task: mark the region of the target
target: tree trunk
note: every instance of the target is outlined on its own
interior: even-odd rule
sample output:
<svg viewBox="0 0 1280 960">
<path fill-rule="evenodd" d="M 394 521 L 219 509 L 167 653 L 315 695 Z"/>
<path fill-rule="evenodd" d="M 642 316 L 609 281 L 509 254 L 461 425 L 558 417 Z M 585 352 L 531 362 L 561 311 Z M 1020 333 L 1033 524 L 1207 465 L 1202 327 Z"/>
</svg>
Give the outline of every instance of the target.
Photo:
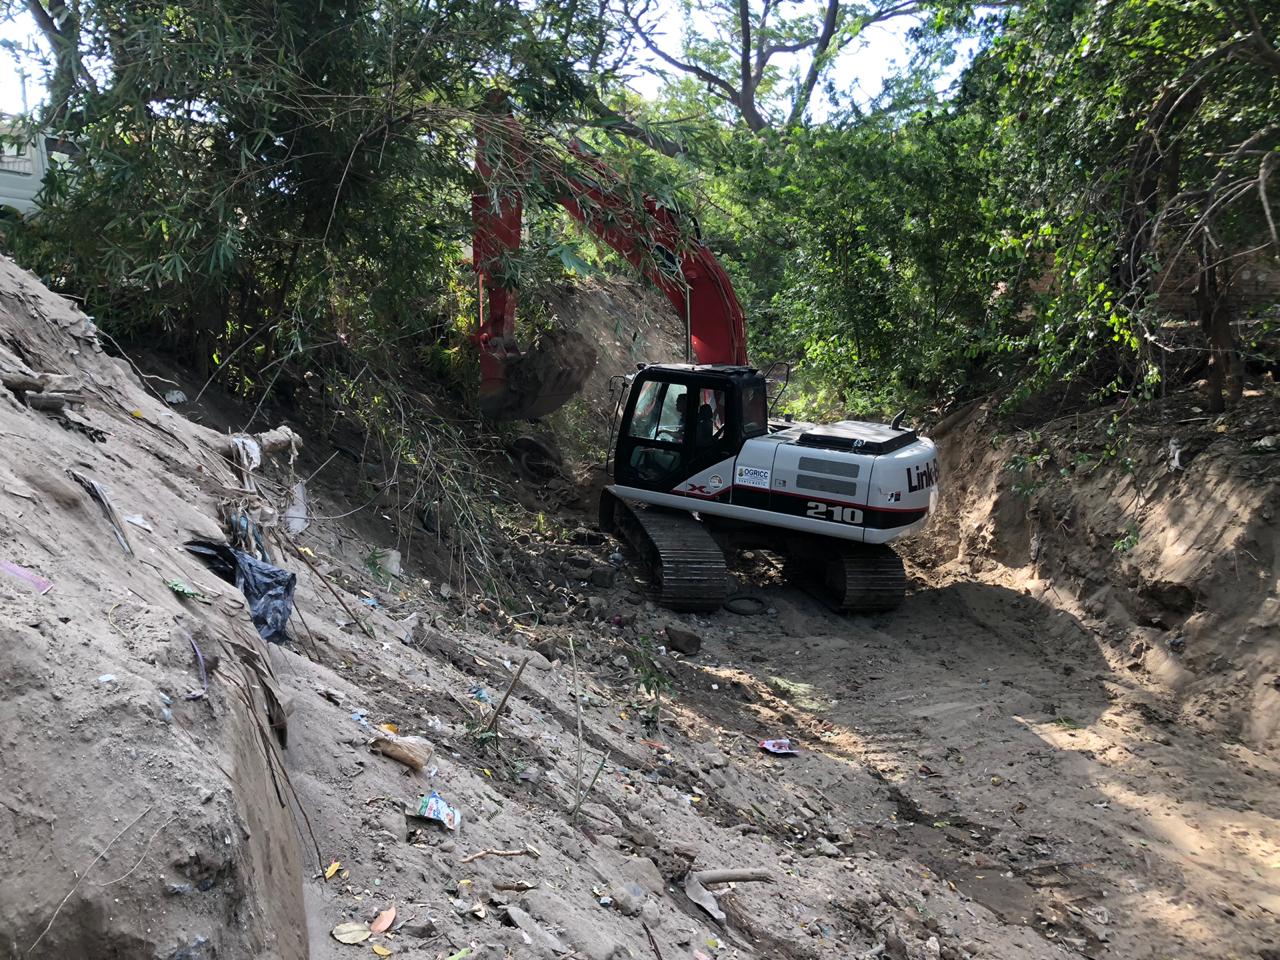
<svg viewBox="0 0 1280 960">
<path fill-rule="evenodd" d="M 1243 393 L 1243 364 L 1237 349 L 1219 277 L 1220 268 L 1213 260 L 1214 251 L 1207 238 L 1203 238 L 1200 246 L 1198 283 L 1195 294 L 1201 330 L 1205 337 L 1210 355 L 1208 375 L 1208 409 L 1210 413 L 1220 413 L 1239 402 Z"/>
</svg>

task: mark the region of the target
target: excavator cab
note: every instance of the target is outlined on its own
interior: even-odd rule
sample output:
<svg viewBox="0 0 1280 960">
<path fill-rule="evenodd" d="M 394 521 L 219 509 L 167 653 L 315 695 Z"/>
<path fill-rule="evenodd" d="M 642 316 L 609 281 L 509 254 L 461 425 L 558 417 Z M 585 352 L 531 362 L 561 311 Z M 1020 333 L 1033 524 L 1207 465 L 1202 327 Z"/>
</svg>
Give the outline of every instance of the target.
<svg viewBox="0 0 1280 960">
<path fill-rule="evenodd" d="M 625 404 L 614 460 L 614 479 L 617 484 L 658 491 L 671 490 L 687 479 L 735 456 L 747 440 L 768 432 L 765 378 L 756 370 L 744 366 L 664 364 L 646 366 L 636 375 Z M 722 476 L 719 487 L 727 482 Z"/>
</svg>

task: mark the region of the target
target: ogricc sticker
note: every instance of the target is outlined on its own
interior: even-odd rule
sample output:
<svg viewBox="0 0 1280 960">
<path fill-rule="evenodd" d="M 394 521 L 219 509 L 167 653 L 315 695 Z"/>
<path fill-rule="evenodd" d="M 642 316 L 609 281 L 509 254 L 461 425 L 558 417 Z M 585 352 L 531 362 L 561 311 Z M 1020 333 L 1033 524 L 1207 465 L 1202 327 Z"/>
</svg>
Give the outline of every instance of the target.
<svg viewBox="0 0 1280 960">
<path fill-rule="evenodd" d="M 740 466 L 736 468 L 735 484 L 744 486 L 768 488 L 770 484 L 770 469 Z"/>
</svg>

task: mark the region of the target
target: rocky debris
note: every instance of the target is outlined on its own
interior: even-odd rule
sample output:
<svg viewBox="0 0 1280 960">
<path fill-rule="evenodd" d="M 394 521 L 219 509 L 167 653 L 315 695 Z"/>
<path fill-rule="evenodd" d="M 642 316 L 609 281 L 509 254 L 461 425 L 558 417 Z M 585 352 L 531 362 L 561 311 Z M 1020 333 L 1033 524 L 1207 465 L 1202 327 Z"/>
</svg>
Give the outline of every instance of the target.
<svg viewBox="0 0 1280 960">
<path fill-rule="evenodd" d="M 668 623 L 663 630 L 670 648 L 687 656 L 695 656 L 700 652 L 702 645 L 701 637 L 693 631 L 674 623 Z"/>
</svg>

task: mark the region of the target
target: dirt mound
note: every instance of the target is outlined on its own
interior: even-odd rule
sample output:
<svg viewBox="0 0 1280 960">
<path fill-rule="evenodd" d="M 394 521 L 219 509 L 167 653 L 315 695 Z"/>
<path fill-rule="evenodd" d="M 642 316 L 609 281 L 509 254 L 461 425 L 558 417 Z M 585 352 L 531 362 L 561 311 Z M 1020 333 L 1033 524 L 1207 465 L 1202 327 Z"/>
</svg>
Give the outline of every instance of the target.
<svg viewBox="0 0 1280 960">
<path fill-rule="evenodd" d="M 0 877 L 0 946 L 11 957 L 47 955 L 122 957 L 307 956 L 302 917 L 303 858 L 278 745 L 288 737 L 284 709 L 267 652 L 250 621 L 244 598 L 180 549 L 191 536 L 220 536 L 218 499 L 239 484 L 218 452 L 225 440 L 180 418 L 144 389 L 125 364 L 104 355 L 91 320 L 0 257 L 0 428 L 5 455 L 0 463 L 0 771 L 0 809 L 8 866 Z M 209 673 L 208 691 L 203 693 L 197 648 Z M 183 597 L 166 583 L 185 584 L 200 597 Z M 89 492 L 99 483 L 110 511 Z"/>
<path fill-rule="evenodd" d="M 612 419 L 620 391 L 615 379 L 635 372 L 638 363 L 678 362 L 684 359 L 684 338 L 682 321 L 674 313 L 668 300 L 652 287 L 629 279 L 595 279 L 567 288 L 549 299 L 548 310 L 564 326 L 579 333 L 595 347 L 597 360 L 580 393 L 549 421 L 550 427 L 569 458 L 601 459 L 608 441 Z"/>
<path fill-rule="evenodd" d="M 1202 415 L 1192 391 L 1117 418 L 1109 411 L 1058 421 L 1034 430 L 1013 430 L 985 408 L 974 406 L 938 426 L 944 472 L 942 513 L 931 524 L 926 554 L 947 562 L 941 569 L 993 578 L 1030 591 L 1081 618 L 1105 636 L 1110 661 L 1118 668 L 1144 675 L 1174 696 L 1183 718 L 1206 729 L 1223 730 L 1257 747 L 1280 747 L 1280 600 L 1276 597 L 1280 558 L 1280 399 L 1272 389 L 1252 391 L 1237 409 L 1219 418 Z"/>
</svg>

